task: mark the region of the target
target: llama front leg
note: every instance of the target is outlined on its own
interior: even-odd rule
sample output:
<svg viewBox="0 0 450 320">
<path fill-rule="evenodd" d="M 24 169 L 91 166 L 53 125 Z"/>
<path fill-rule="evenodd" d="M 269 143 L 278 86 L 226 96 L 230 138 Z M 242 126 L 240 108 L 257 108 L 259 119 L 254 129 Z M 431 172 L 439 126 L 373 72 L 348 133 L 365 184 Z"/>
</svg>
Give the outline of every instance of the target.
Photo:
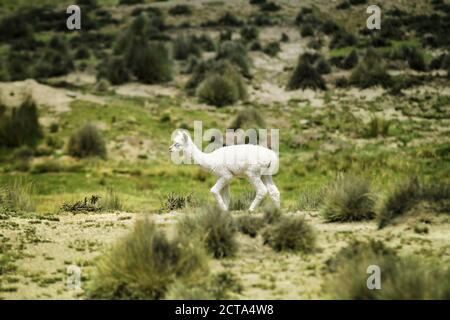
<svg viewBox="0 0 450 320">
<path fill-rule="evenodd" d="M 219 178 L 215 185 L 210 189 L 211 192 L 214 196 L 219 206 L 222 210 L 227 211 L 227 207 L 223 199 L 222 200 L 221 192 L 224 187 L 228 184 L 229 179 L 226 178 L 226 177 L 223 177 Z"/>
<path fill-rule="evenodd" d="M 249 211 L 253 212 L 257 206 L 258 206 L 264 197 L 267 193 L 267 189 L 260 177 L 249 176 L 249 179 L 256 191 L 256 195 L 249 209 Z"/>
<path fill-rule="evenodd" d="M 224 186 L 222 190 L 221 195 L 227 210 L 229 209 L 230 201 L 230 185 L 228 184 Z"/>
<path fill-rule="evenodd" d="M 272 200 L 274 204 L 277 208 L 280 208 L 280 193 L 273 181 L 272 176 L 263 176 L 262 179 L 268 191 L 269 195 Z"/>
</svg>

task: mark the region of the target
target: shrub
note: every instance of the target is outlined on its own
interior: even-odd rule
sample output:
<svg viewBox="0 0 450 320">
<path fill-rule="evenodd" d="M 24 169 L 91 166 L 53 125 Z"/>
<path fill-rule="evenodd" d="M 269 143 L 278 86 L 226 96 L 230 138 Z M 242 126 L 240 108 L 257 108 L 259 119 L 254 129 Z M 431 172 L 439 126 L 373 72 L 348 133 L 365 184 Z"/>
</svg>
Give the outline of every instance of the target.
<svg viewBox="0 0 450 320">
<path fill-rule="evenodd" d="M 112 188 L 108 188 L 104 194 L 100 199 L 100 204 L 103 210 L 110 211 L 122 211 L 124 207 L 123 200 L 119 194 Z"/>
<path fill-rule="evenodd" d="M 314 50 L 319 50 L 323 45 L 322 39 L 320 38 L 313 38 L 308 42 L 307 47 Z"/>
<path fill-rule="evenodd" d="M 274 57 L 275 56 L 281 51 L 279 42 L 274 41 L 276 42 L 271 42 L 266 45 L 263 49 L 263 52 L 270 56 Z"/>
<path fill-rule="evenodd" d="M 232 256 L 236 253 L 238 246 L 237 242 L 235 238 L 236 230 L 233 220 L 229 213 L 225 212 L 214 206 L 207 206 L 197 217 L 185 217 L 179 221 L 178 228 L 179 232 L 183 233 L 188 239 L 198 239 L 203 244 L 207 251 L 213 255 L 214 257 L 219 259 Z"/>
<path fill-rule="evenodd" d="M 339 175 L 336 180 L 326 189 L 323 205 L 321 209 L 321 214 L 328 222 L 335 222 L 358 221 L 374 218 L 374 209 L 373 211 L 374 201 L 373 196 L 371 193 L 370 182 L 363 177 L 347 174 L 345 175 Z"/>
<path fill-rule="evenodd" d="M 288 90 L 304 89 L 308 88 L 325 90 L 326 88 L 325 82 L 322 77 L 312 65 L 309 59 L 301 56 L 295 69 L 288 82 L 287 87 Z"/>
<path fill-rule="evenodd" d="M 239 73 L 233 65 L 227 62 L 215 64 L 210 67 L 206 67 L 205 74 L 201 75 L 194 75 L 194 77 L 204 77 L 204 80 L 200 84 L 197 90 L 197 95 L 200 99 L 200 100 L 215 106 L 220 107 L 235 103 L 237 100 L 246 98 L 246 89 L 243 80 Z M 199 68 L 203 68 L 205 66 L 199 66 Z"/>
<path fill-rule="evenodd" d="M 378 202 L 376 210 L 379 228 L 382 228 L 389 224 L 393 219 L 401 215 L 409 209 L 415 204 L 420 193 L 420 189 L 418 181 L 416 178 L 411 178 L 397 184 Z"/>
<path fill-rule="evenodd" d="M 387 120 L 383 118 L 375 116 L 372 116 L 371 120 L 368 125 L 368 128 L 365 133 L 365 137 L 370 138 L 375 138 L 380 136 L 385 137 L 388 135 L 389 129 L 392 123 L 390 120 Z"/>
<path fill-rule="evenodd" d="M 243 25 L 243 22 L 232 13 L 228 12 L 226 12 L 218 19 L 217 24 L 220 25 L 228 26 L 233 27 L 239 27 Z"/>
<path fill-rule="evenodd" d="M 239 231 L 250 236 L 250 237 L 254 238 L 263 227 L 265 223 L 264 218 L 251 215 L 246 214 L 248 215 L 243 215 L 236 218 L 236 224 L 237 226 Z"/>
<path fill-rule="evenodd" d="M 18 147 L 24 145 L 31 146 L 35 146 L 36 144 L 43 135 L 38 119 L 38 111 L 35 103 L 31 98 L 27 98 L 18 108 L 13 108 L 10 114 L 0 114 L 0 145 L 12 148 Z"/>
<path fill-rule="evenodd" d="M 176 5 L 168 10 L 171 15 L 190 15 L 192 14 L 192 10 L 191 6 L 182 4 L 178 4 L 180 5 Z"/>
<path fill-rule="evenodd" d="M 165 82 L 171 80 L 172 76 L 172 62 L 167 49 L 164 44 L 157 41 L 153 41 L 149 42 L 148 39 L 157 38 L 161 38 L 158 36 L 163 26 L 163 21 L 154 15 L 151 21 L 146 14 L 142 13 L 134 19 L 129 27 L 122 33 L 117 38 L 114 48 L 114 54 L 123 56 L 127 69 L 140 81 L 144 83 L 152 84 Z"/>
<path fill-rule="evenodd" d="M 368 49 L 364 58 L 360 61 L 358 65 L 352 72 L 350 78 L 350 83 L 356 85 L 360 87 L 365 88 L 377 85 L 380 85 L 384 87 L 388 87 L 391 83 L 391 76 L 387 73 L 385 65 L 382 59 L 374 49 Z"/>
<path fill-rule="evenodd" d="M 94 272 L 87 288 L 87 297 L 93 299 L 163 299 L 170 285 L 176 281 L 180 281 L 188 285 L 203 281 L 207 268 L 206 257 L 203 250 L 193 240 L 178 236 L 170 239 L 151 222 L 147 218 L 136 222 L 133 231 L 115 244 L 108 252 L 97 261 Z"/>
<path fill-rule="evenodd" d="M 130 5 L 141 4 L 145 2 L 145 0 L 120 0 L 119 3 L 119 5 Z"/>
<path fill-rule="evenodd" d="M 325 191 L 324 188 L 318 188 L 320 189 L 316 189 L 306 190 L 300 194 L 297 205 L 297 209 L 300 210 L 318 210 L 322 204 L 324 200 L 325 195 Z"/>
<path fill-rule="evenodd" d="M 194 35 L 194 41 L 204 50 L 209 52 L 214 51 L 216 47 L 214 42 L 210 36 L 206 34 L 204 34 L 196 38 Z"/>
<path fill-rule="evenodd" d="M 103 138 L 98 130 L 94 125 L 90 124 L 86 124 L 80 129 L 73 133 L 69 140 L 67 149 L 70 156 L 82 158 L 92 156 L 97 156 L 105 158 L 107 154 L 106 149 L 105 142 Z"/>
<path fill-rule="evenodd" d="M 283 32 L 280 39 L 281 42 L 289 42 L 290 39 L 288 35 L 284 32 Z"/>
<path fill-rule="evenodd" d="M 210 75 L 200 86 L 197 92 L 197 94 L 201 101 L 208 103 L 215 106 L 220 107 L 231 104 L 235 103 L 239 98 L 239 94 L 237 89 L 233 82 L 230 78 L 220 75 Z"/>
<path fill-rule="evenodd" d="M 339 25 L 337 25 L 334 21 L 330 20 L 328 20 L 324 22 L 321 27 L 322 32 L 323 32 L 328 35 L 330 35 L 339 30 Z"/>
<path fill-rule="evenodd" d="M 130 73 L 126 65 L 124 58 L 121 56 L 112 56 L 108 58 L 106 63 L 99 66 L 99 71 L 97 77 L 98 79 L 105 78 L 113 85 L 117 85 L 122 84 L 130 80 Z"/>
<path fill-rule="evenodd" d="M 431 263 L 420 260 L 416 257 L 404 257 L 398 256 L 390 249 L 378 242 L 373 241 L 369 243 L 354 242 L 339 252 L 338 256 L 345 257 L 337 266 L 337 271 L 331 275 L 325 286 L 327 291 L 331 292 L 331 297 L 336 299 L 355 300 L 412 300 L 435 299 L 450 299 L 450 268 L 438 263 Z M 382 290 L 370 290 L 367 285 L 367 268 L 370 264 L 379 266 L 382 273 Z"/>
<path fill-rule="evenodd" d="M 247 52 L 245 48 L 241 43 L 233 41 L 224 41 L 220 46 L 217 55 L 216 59 L 221 60 L 225 59 L 228 60 L 234 64 L 239 67 L 239 69 L 244 76 L 248 77 L 250 74 L 250 61 L 248 57 Z"/>
<path fill-rule="evenodd" d="M 399 47 L 391 50 L 388 54 L 389 59 L 394 59 L 403 60 L 407 61 L 410 68 L 419 71 L 426 71 L 426 65 L 424 55 L 422 51 L 418 47 L 404 44 Z"/>
<path fill-rule="evenodd" d="M 240 32 L 241 36 L 241 38 L 247 41 L 250 41 L 257 40 L 259 35 L 259 31 L 257 27 L 250 25 L 243 27 Z"/>
<path fill-rule="evenodd" d="M 229 271 L 224 271 L 213 275 L 210 279 L 201 284 L 192 286 L 188 286 L 182 282 L 178 281 L 171 285 L 166 296 L 166 299 L 171 300 L 221 300 L 233 298 L 232 294 L 237 293 L 241 293 L 242 287 L 238 278 Z"/>
<path fill-rule="evenodd" d="M 180 60 L 185 60 L 191 55 L 195 56 L 199 56 L 201 52 L 200 47 L 196 44 L 198 43 L 196 38 L 190 36 L 180 35 L 173 42 L 173 55 L 175 59 Z"/>
<path fill-rule="evenodd" d="M 66 42 L 63 38 L 58 36 L 54 36 L 50 41 L 47 47 L 43 50 L 39 60 L 34 67 L 34 76 L 38 78 L 45 78 L 59 76 L 64 75 L 73 70 L 74 66 L 70 52 Z"/>
<path fill-rule="evenodd" d="M 342 69 L 348 70 L 354 68 L 358 63 L 358 56 L 356 50 L 352 50 L 351 53 L 346 56 L 340 65 Z"/>
<path fill-rule="evenodd" d="M 31 212 L 35 210 L 36 206 L 33 196 L 33 184 L 29 182 L 22 179 L 15 179 L 9 182 L 8 182 L 0 187 L 0 211 L 5 212 L 15 213 L 26 212 Z"/>
<path fill-rule="evenodd" d="M 316 235 L 314 230 L 308 222 L 302 217 L 284 216 L 277 222 L 272 225 L 267 227 L 263 233 L 264 244 L 268 244 L 272 248 L 277 251 L 298 251 L 308 253 L 314 251 L 316 244 Z"/>
<path fill-rule="evenodd" d="M 237 211 L 246 210 L 250 207 L 251 203 L 255 197 L 255 192 L 245 192 L 236 197 L 232 197 L 230 200 L 229 210 L 232 211 Z"/>
<path fill-rule="evenodd" d="M 251 128 L 256 129 L 261 128 L 265 128 L 266 125 L 263 117 L 262 117 L 260 112 L 254 108 L 247 108 L 238 111 L 236 116 L 231 123 L 229 127 L 230 128 L 235 130 L 240 128 L 243 129 L 249 129 Z"/>
<path fill-rule="evenodd" d="M 324 58 L 320 58 L 317 63 L 316 65 L 316 69 L 319 74 L 327 74 L 331 72 L 331 68 L 329 64 Z"/>
<path fill-rule="evenodd" d="M 278 208 L 272 205 L 268 205 L 263 207 L 263 219 L 266 223 L 271 224 L 275 223 L 281 220 L 283 214 L 280 208 Z"/>
<path fill-rule="evenodd" d="M 260 5 L 260 10 L 264 12 L 275 12 L 280 10 L 281 8 L 281 6 L 273 2 L 265 2 Z"/>
<path fill-rule="evenodd" d="M 172 79 L 172 65 L 167 48 L 161 43 L 148 43 L 136 51 L 130 50 L 126 53 L 125 58 L 130 69 L 139 81 L 149 84 L 161 83 L 166 82 Z"/>
<path fill-rule="evenodd" d="M 339 29 L 339 30 L 335 32 L 330 42 L 330 49 L 342 48 L 345 47 L 354 46 L 357 42 L 357 40 L 355 36 L 347 32 L 343 29 Z"/>
<path fill-rule="evenodd" d="M 90 197 L 86 197 L 85 196 L 83 200 L 78 200 L 71 203 L 70 202 L 66 202 L 62 204 L 61 209 L 62 211 L 67 212 L 78 213 L 93 212 L 97 212 L 102 210 L 103 209 L 99 202 L 100 198 L 100 196 L 96 195 L 91 195 Z"/>
<path fill-rule="evenodd" d="M 159 211 L 162 212 L 169 212 L 180 209 L 186 208 L 187 206 L 194 205 L 195 203 L 194 199 L 192 195 L 193 194 L 183 195 L 178 195 L 172 192 L 166 195 L 163 203 Z"/>
<path fill-rule="evenodd" d="M 313 36 L 314 34 L 314 30 L 312 26 L 310 25 L 304 25 L 301 29 L 300 33 L 302 37 L 306 37 Z"/>
</svg>

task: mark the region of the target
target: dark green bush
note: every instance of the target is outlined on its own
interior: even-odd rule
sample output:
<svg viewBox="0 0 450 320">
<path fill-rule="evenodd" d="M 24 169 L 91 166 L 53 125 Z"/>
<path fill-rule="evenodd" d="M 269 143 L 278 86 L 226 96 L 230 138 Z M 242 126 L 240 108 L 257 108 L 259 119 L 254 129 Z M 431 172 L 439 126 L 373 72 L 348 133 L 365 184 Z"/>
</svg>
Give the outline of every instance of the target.
<svg viewBox="0 0 450 320">
<path fill-rule="evenodd" d="M 354 68 L 358 63 L 358 56 L 356 50 L 352 50 L 351 53 L 346 56 L 340 65 L 342 69 L 348 70 Z"/>
<path fill-rule="evenodd" d="M 273 57 L 277 55 L 281 50 L 279 42 L 275 41 L 276 42 L 271 42 L 269 43 L 263 48 L 263 52 L 267 54 L 268 55 Z"/>
<path fill-rule="evenodd" d="M 253 128 L 254 129 L 265 128 L 266 124 L 261 114 L 257 109 L 253 108 L 246 108 L 238 111 L 235 118 L 234 118 L 229 127 L 229 128 L 237 130 L 238 129 L 249 129 Z M 254 194 L 253 197 L 254 199 Z"/>
<path fill-rule="evenodd" d="M 314 34 L 314 30 L 312 26 L 310 25 L 304 25 L 301 29 L 300 33 L 302 37 L 306 37 L 313 36 Z"/>
<path fill-rule="evenodd" d="M 112 85 L 117 85 L 125 83 L 130 80 L 130 73 L 126 65 L 124 58 L 121 56 L 112 56 L 107 59 L 106 63 L 99 66 L 99 71 L 97 77 L 99 79 L 104 78 L 108 80 Z"/>
<path fill-rule="evenodd" d="M 360 87 L 365 88 L 377 85 L 380 85 L 384 87 L 389 87 L 392 82 L 390 75 L 387 73 L 386 68 L 384 62 L 379 54 L 373 49 L 368 49 L 363 59 L 361 59 L 358 65 L 352 72 L 350 78 L 350 83 Z"/>
<path fill-rule="evenodd" d="M 195 56 L 199 56 L 201 53 L 200 47 L 198 46 L 198 42 L 196 38 L 191 36 L 179 35 L 173 42 L 173 57 L 178 60 L 185 60 L 191 55 Z"/>
<path fill-rule="evenodd" d="M 145 0 L 120 0 L 119 3 L 119 5 L 130 5 L 141 4 L 145 2 Z"/>
<path fill-rule="evenodd" d="M 320 58 L 317 63 L 316 65 L 316 69 L 319 74 L 328 74 L 331 72 L 331 68 L 329 64 L 324 58 Z"/>
<path fill-rule="evenodd" d="M 141 82 L 150 84 L 166 82 L 172 79 L 172 62 L 167 49 L 163 43 L 156 41 L 147 41 L 158 34 L 163 27 L 163 21 L 154 15 L 151 21 L 146 14 L 141 13 L 141 15 L 135 18 L 132 22 L 129 28 L 119 35 L 115 44 L 114 51 L 114 55 L 123 55 L 127 69 Z"/>
<path fill-rule="evenodd" d="M 73 70 L 74 66 L 71 55 L 66 42 L 63 38 L 58 36 L 54 36 L 50 41 L 46 49 L 42 50 L 42 53 L 40 53 L 40 58 L 34 66 L 34 76 L 38 78 L 45 78 L 64 75 Z"/>
<path fill-rule="evenodd" d="M 162 43 L 150 42 L 139 48 L 135 51 L 131 47 L 125 55 L 125 60 L 134 76 L 141 82 L 150 84 L 161 83 L 169 81 L 172 79 L 172 63 L 167 49 Z"/>
<path fill-rule="evenodd" d="M 311 57 L 307 56 L 301 56 L 295 69 L 288 82 L 287 87 L 288 90 L 304 89 L 308 88 L 315 89 L 326 89 L 325 81 L 316 69 L 312 65 L 312 61 Z"/>
<path fill-rule="evenodd" d="M 107 154 L 106 149 L 105 142 L 103 138 L 98 130 L 94 125 L 90 124 L 86 124 L 80 129 L 73 133 L 69 140 L 67 148 L 68 154 L 74 157 L 78 157 L 80 158 L 92 156 L 97 156 L 105 158 Z"/>
<path fill-rule="evenodd" d="M 264 12 L 275 12 L 281 10 L 281 6 L 273 2 L 265 2 L 260 5 L 260 10 Z"/>
<path fill-rule="evenodd" d="M 337 222 L 358 221 L 374 218 L 374 199 L 371 191 L 370 182 L 366 179 L 362 177 L 348 174 L 345 175 L 339 175 L 337 179 L 326 189 L 324 197 L 324 202 L 321 209 L 321 214 L 328 222 Z"/>
<path fill-rule="evenodd" d="M 218 19 L 217 24 L 220 25 L 228 26 L 233 27 L 239 27 L 243 25 L 243 22 L 232 13 L 228 12 L 226 12 Z"/>
<path fill-rule="evenodd" d="M 6 112 L 0 115 L 0 145 L 11 148 L 18 147 L 24 145 L 31 146 L 35 146 L 39 140 L 43 137 L 42 131 L 38 119 L 38 112 L 36 104 L 32 99 L 28 98 L 17 108 L 13 108 L 10 114 Z"/>
<path fill-rule="evenodd" d="M 239 93 L 237 88 L 233 82 L 231 78 L 221 75 L 209 75 L 205 80 L 198 88 L 197 95 L 200 99 L 202 101 L 215 106 L 220 107 L 232 104 L 236 102 L 239 98 Z"/>
<path fill-rule="evenodd" d="M 200 64 L 196 69 L 189 85 L 195 88 L 197 83 L 199 83 L 196 94 L 204 102 L 220 107 L 227 105 L 232 104 L 238 100 L 246 98 L 246 88 L 241 76 L 235 67 L 229 61 L 223 61 L 219 62 L 214 62 L 207 64 Z"/>
<path fill-rule="evenodd" d="M 343 29 L 340 29 L 334 33 L 332 38 L 330 42 L 330 49 L 341 48 L 350 46 L 354 46 L 357 42 L 357 40 L 355 36 L 347 32 Z"/>
<path fill-rule="evenodd" d="M 404 44 L 397 48 L 391 50 L 388 55 L 389 59 L 394 59 L 403 60 L 407 61 L 410 68 L 419 71 L 426 71 L 426 65 L 424 55 L 422 51 L 418 47 Z"/>
<path fill-rule="evenodd" d="M 316 235 L 314 230 L 308 222 L 303 217 L 283 216 L 280 220 L 269 226 L 264 230 L 263 234 L 264 244 L 267 244 L 277 251 L 298 251 L 306 253 L 309 253 L 314 251 L 316 247 Z"/>
<path fill-rule="evenodd" d="M 190 15 L 192 14 L 192 10 L 191 6 L 182 4 L 179 4 L 169 9 L 169 13 L 172 15 Z"/>
<path fill-rule="evenodd" d="M 251 25 L 247 25 L 242 28 L 240 32 L 242 39 L 244 39 L 246 41 L 250 41 L 257 40 L 259 35 L 259 31 L 257 27 Z"/>
<path fill-rule="evenodd" d="M 220 44 L 216 59 L 221 60 L 225 59 L 230 61 L 239 67 L 242 74 L 247 78 L 250 74 L 250 61 L 245 47 L 241 43 L 233 41 L 226 41 Z"/>
</svg>

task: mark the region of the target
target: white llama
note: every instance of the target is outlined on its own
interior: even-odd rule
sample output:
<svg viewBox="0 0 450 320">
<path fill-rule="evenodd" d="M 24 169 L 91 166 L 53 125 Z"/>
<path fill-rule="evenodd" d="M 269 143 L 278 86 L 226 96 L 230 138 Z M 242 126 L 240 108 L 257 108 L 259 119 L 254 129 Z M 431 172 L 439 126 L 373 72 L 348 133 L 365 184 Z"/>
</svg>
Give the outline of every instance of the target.
<svg viewBox="0 0 450 320">
<path fill-rule="evenodd" d="M 249 211 L 254 211 L 268 192 L 276 207 L 280 207 L 280 194 L 272 179 L 273 168 L 278 168 L 278 157 L 275 152 L 262 146 L 249 144 L 237 145 L 233 145 L 220 148 L 210 153 L 205 153 L 200 150 L 192 140 L 188 132 L 184 130 L 178 130 L 172 140 L 173 142 L 169 149 L 170 153 L 182 151 L 185 157 L 188 157 L 203 168 L 210 171 L 214 174 L 219 177 L 216 183 L 210 190 L 221 208 L 227 212 L 230 203 L 229 188 L 230 181 L 234 177 L 246 177 L 251 183 L 256 191 L 256 195 L 250 206 Z"/>
</svg>

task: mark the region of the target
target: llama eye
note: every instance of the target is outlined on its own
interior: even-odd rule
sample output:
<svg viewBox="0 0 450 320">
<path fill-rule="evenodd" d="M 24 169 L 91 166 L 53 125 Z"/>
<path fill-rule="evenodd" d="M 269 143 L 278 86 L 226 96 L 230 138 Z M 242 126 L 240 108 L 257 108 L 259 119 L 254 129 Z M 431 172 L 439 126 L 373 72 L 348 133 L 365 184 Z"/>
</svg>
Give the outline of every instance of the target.
<svg viewBox="0 0 450 320">
<path fill-rule="evenodd" d="M 176 142 L 175 147 L 179 147 L 180 145 L 181 144 L 177 143 Z"/>
</svg>

